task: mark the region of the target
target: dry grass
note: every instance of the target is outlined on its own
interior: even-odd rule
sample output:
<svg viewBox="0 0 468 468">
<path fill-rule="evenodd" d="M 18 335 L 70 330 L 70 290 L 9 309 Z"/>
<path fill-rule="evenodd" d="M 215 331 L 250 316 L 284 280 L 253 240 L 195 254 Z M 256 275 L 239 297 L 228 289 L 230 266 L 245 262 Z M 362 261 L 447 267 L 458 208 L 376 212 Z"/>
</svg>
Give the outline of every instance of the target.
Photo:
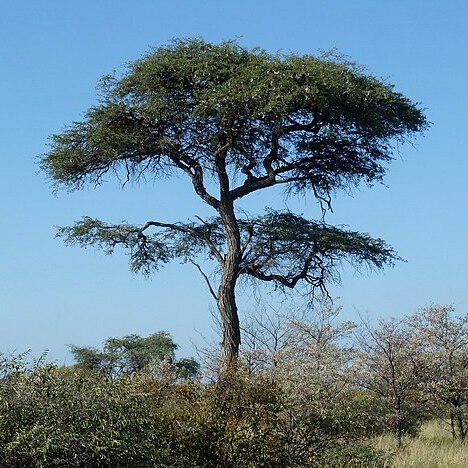
<svg viewBox="0 0 468 468">
<path fill-rule="evenodd" d="M 463 444 L 457 441 L 453 441 L 451 435 L 442 424 L 436 421 L 425 423 L 420 433 L 416 438 L 405 438 L 402 450 L 398 450 L 396 446 L 395 439 L 391 436 L 382 436 L 376 439 L 376 447 L 384 452 L 395 454 L 387 468 L 468 468 L 468 444 Z"/>
</svg>

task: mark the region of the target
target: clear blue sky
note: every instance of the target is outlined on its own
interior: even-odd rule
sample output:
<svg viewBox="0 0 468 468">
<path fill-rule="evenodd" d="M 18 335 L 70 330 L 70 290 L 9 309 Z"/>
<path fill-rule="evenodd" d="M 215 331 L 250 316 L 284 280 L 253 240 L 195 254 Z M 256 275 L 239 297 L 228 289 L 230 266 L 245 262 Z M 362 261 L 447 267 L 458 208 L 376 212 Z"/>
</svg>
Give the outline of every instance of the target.
<svg viewBox="0 0 468 468">
<path fill-rule="evenodd" d="M 333 288 L 333 295 L 340 296 L 346 316 L 352 317 L 356 310 L 377 317 L 406 314 L 430 302 L 455 304 L 459 313 L 468 312 L 468 260 L 467 177 L 468 31 L 468 3 L 460 0 L 441 1 L 305 0 L 288 2 L 271 0 L 249 1 L 164 1 L 82 0 L 78 2 L 31 1 L 3 2 L 0 8 L 0 78 L 1 82 L 0 149 L 3 177 L 0 186 L 0 314 L 0 351 L 33 349 L 35 354 L 48 347 L 52 359 L 68 360 L 66 344 L 99 345 L 106 337 L 166 330 L 172 333 L 185 355 L 192 353 L 191 340 L 200 343 L 200 333 L 211 337 L 210 298 L 203 281 L 192 267 L 174 264 L 162 270 L 149 282 L 128 272 L 125 255 L 105 256 L 99 252 L 66 247 L 54 235 L 56 225 L 68 225 L 85 214 L 111 221 L 141 222 L 148 218 L 175 221 L 206 212 L 183 180 L 122 189 L 112 180 L 103 187 L 54 197 L 43 175 L 38 172 L 37 157 L 47 151 L 47 136 L 62 129 L 96 101 L 95 87 L 100 76 L 122 68 L 124 64 L 174 37 L 201 36 L 210 41 L 238 38 L 242 45 L 311 53 L 336 47 L 378 76 L 387 78 L 414 101 L 422 102 L 433 125 L 424 138 L 403 149 L 403 156 L 392 163 L 384 186 L 365 188 L 351 198 L 340 197 L 335 203 L 335 214 L 328 219 L 385 239 L 408 261 L 380 274 L 357 276 L 346 269 L 340 288 Z M 289 202 L 293 208 L 306 213 L 312 210 L 312 201 Z M 256 203 L 273 204 L 266 198 Z"/>
</svg>

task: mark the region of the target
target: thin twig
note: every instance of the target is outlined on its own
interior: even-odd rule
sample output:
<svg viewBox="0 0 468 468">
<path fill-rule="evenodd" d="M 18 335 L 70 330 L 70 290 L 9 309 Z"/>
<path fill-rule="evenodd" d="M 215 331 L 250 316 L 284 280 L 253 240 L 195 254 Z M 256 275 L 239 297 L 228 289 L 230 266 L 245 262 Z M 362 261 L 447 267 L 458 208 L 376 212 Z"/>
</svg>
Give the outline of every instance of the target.
<svg viewBox="0 0 468 468">
<path fill-rule="evenodd" d="M 208 277 L 204 272 L 200 266 L 200 265 L 195 262 L 191 260 L 190 262 L 197 268 L 205 280 L 208 286 L 210 292 L 212 296 L 215 300 L 216 301 L 218 300 L 217 296 L 214 290 Z"/>
</svg>

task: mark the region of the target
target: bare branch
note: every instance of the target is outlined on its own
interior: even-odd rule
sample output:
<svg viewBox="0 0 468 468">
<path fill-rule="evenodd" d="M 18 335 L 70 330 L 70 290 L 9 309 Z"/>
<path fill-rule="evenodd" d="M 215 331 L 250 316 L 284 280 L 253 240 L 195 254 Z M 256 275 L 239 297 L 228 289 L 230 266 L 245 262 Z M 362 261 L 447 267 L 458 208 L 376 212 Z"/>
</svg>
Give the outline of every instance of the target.
<svg viewBox="0 0 468 468">
<path fill-rule="evenodd" d="M 198 270 L 205 280 L 208 286 L 210 293 L 216 302 L 218 299 L 218 298 L 212 286 L 208 276 L 206 274 L 202 269 L 200 266 L 200 265 L 193 261 L 190 262 L 198 269 Z"/>
</svg>

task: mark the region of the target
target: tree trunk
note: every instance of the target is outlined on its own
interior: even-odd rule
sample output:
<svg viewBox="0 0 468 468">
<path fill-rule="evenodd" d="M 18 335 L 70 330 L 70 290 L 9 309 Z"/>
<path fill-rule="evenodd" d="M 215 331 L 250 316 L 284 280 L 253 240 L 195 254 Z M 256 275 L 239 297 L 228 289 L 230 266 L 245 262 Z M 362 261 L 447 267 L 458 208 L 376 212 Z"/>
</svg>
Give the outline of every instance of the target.
<svg viewBox="0 0 468 468">
<path fill-rule="evenodd" d="M 401 397 L 397 395 L 396 398 L 395 406 L 396 414 L 396 430 L 395 434 L 397 443 L 398 450 L 402 448 L 403 428 L 403 421 Z"/>
<path fill-rule="evenodd" d="M 220 214 L 225 228 L 227 240 L 227 252 L 224 261 L 222 276 L 218 291 L 217 300 L 217 305 L 221 316 L 223 328 L 223 340 L 222 344 L 223 360 L 223 369 L 226 371 L 231 368 L 237 359 L 241 341 L 239 320 L 235 294 L 235 289 L 239 273 L 239 265 L 242 257 L 240 235 L 239 229 L 232 205 L 221 208 Z"/>
<path fill-rule="evenodd" d="M 452 439 L 454 440 L 457 438 L 455 426 L 455 417 L 453 412 L 451 410 L 450 417 L 450 423 L 451 427 Z"/>
<path fill-rule="evenodd" d="M 395 433 L 395 437 L 398 449 L 401 449 L 403 444 L 403 436 L 402 417 L 400 410 L 397 410 L 396 421 Z"/>
<path fill-rule="evenodd" d="M 458 414 L 456 418 L 457 425 L 458 431 L 458 436 L 460 441 L 463 442 L 464 442 L 466 434 L 466 430 L 464 426 L 463 416 L 459 414 Z"/>
<path fill-rule="evenodd" d="M 218 291 L 218 299 L 217 304 L 221 316 L 223 328 L 223 339 L 222 343 L 223 361 L 223 368 L 230 368 L 237 358 L 239 353 L 240 339 L 240 328 L 237 307 L 235 297 L 235 287 L 237 279 L 237 273 L 231 270 L 225 270 Z"/>
</svg>

